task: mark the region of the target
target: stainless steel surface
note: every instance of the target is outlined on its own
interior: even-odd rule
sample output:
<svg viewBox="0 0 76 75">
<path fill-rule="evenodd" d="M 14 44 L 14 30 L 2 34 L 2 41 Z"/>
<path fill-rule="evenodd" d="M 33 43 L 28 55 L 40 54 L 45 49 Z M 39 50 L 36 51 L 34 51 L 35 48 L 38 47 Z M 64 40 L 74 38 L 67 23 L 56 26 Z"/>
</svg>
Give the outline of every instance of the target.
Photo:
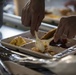
<svg viewBox="0 0 76 75">
<path fill-rule="evenodd" d="M 60 53 L 59 53 L 54 56 L 54 57 L 57 59 L 55 60 L 60 59 L 66 56 L 76 53 L 76 45 L 73 46 L 65 50 Z"/>
<path fill-rule="evenodd" d="M 4 22 L 8 22 L 14 24 L 18 26 L 20 26 L 24 28 L 25 28 L 21 23 L 21 17 L 19 16 L 14 15 L 6 13 L 3 13 L 3 18 Z M 52 25 L 44 23 L 41 23 L 40 29 L 44 30 L 48 30 L 47 31 L 53 28 L 57 28 L 57 26 Z"/>
<path fill-rule="evenodd" d="M 18 30 L 20 29 L 13 28 L 3 25 L 0 29 L 0 39 L 9 38 L 7 37 L 15 36 L 15 35 L 25 32 L 22 30 Z"/>
<path fill-rule="evenodd" d="M 11 14 L 7 13 L 3 13 L 3 18 L 4 22 L 10 22 L 14 24 L 21 25 L 21 18 L 18 16 Z"/>
<path fill-rule="evenodd" d="M 56 28 L 58 27 L 50 24 L 42 23 L 41 24 L 40 29 L 43 30 L 48 31 L 54 28 Z"/>
<path fill-rule="evenodd" d="M 53 65 L 50 64 L 48 65 L 49 67 L 51 70 L 59 75 L 76 75 L 76 56 L 72 55 L 68 55 L 70 56 L 67 56 L 63 58 L 59 61 Z M 52 67 L 51 69 L 50 67 L 51 65 Z"/>
</svg>

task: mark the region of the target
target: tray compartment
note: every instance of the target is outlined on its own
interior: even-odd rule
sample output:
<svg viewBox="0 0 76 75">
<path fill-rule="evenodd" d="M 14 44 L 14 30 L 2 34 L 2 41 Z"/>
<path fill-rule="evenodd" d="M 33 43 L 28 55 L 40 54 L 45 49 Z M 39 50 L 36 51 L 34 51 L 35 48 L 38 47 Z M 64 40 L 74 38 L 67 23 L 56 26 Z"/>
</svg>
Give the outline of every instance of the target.
<svg viewBox="0 0 76 75">
<path fill-rule="evenodd" d="M 36 57 L 45 58 L 53 58 L 53 55 L 52 57 L 49 53 L 49 55 L 45 53 L 44 55 L 44 53 L 40 53 L 35 51 L 32 51 L 31 48 L 35 46 L 34 39 L 35 41 L 35 37 L 31 35 L 30 31 L 28 31 L 26 32 L 21 34 L 11 37 L 4 39 L 1 40 L 1 44 L 6 47 L 12 50 L 15 50 L 21 52 L 25 54 L 28 54 Z M 16 37 L 19 36 L 21 36 L 29 40 L 32 40 L 32 42 L 27 41 L 29 42 L 25 45 L 21 47 L 13 45 L 12 45 L 8 42 L 11 42 L 9 41 Z M 56 55 L 66 50 L 66 49 L 58 47 L 53 47 L 55 52 L 58 53 Z M 40 31 L 39 29 L 38 35 L 40 39 L 45 33 L 46 35 L 46 32 L 44 31 Z M 76 44 L 75 40 L 73 44 L 73 45 L 72 44 L 70 45 L 69 46 L 69 47 L 73 46 L 74 44 Z"/>
<path fill-rule="evenodd" d="M 37 51 L 33 51 L 32 48 L 35 47 L 35 42 L 31 43 L 30 43 L 26 45 L 22 46 L 22 48 L 29 49 L 31 51 L 39 53 L 46 55 L 46 54 L 50 56 L 52 54 L 38 52 Z M 65 48 L 58 47 L 52 46 L 51 49 L 51 51 L 55 52 L 57 54 L 65 50 Z"/>
</svg>

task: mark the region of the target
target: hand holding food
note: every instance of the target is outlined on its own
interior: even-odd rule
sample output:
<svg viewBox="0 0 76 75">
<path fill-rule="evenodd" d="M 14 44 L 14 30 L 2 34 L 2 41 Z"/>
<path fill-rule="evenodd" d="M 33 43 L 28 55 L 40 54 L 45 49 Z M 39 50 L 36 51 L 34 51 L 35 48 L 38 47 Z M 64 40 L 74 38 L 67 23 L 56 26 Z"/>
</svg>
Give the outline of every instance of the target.
<svg viewBox="0 0 76 75">
<path fill-rule="evenodd" d="M 45 9 L 45 0 L 29 0 L 27 4 L 25 6 L 22 11 L 22 19 L 21 17 L 22 23 L 25 27 L 26 26 L 30 27 L 30 28 L 32 35 L 34 35 L 34 31 L 38 31 L 40 25 L 44 17 Z"/>
</svg>

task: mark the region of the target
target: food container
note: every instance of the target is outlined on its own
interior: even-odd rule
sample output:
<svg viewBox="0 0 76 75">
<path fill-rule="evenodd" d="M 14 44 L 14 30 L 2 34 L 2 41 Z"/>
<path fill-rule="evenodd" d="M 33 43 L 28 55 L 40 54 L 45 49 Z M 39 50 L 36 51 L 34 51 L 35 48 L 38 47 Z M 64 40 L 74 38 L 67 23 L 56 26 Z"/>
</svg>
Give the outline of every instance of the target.
<svg viewBox="0 0 76 75">
<path fill-rule="evenodd" d="M 69 54 L 71 54 L 76 52 L 75 49 L 73 50 L 73 48 L 71 50 L 69 49 L 71 46 L 74 46 L 76 44 L 76 41 L 73 40 L 73 41 L 71 41 L 67 44 L 68 45 L 68 48 L 56 47 L 56 46 L 52 47 L 54 51 L 53 52 L 55 52 L 55 54 L 54 55 L 48 54 L 47 53 L 42 53 L 35 51 L 32 50 L 33 47 L 35 47 L 35 41 L 36 41 L 35 37 L 31 35 L 30 31 L 27 31 L 23 33 L 12 37 L 9 37 L 9 38 L 3 39 L 1 40 L 1 43 L 2 45 L 12 50 L 15 50 L 24 53 L 25 54 L 31 55 L 35 57 L 38 57 L 38 58 L 43 58 L 43 59 L 52 59 L 53 58 L 59 59 Z M 32 42 L 30 42 L 28 41 L 29 43 L 26 44 L 22 46 L 16 46 L 9 43 L 10 40 L 12 40 L 14 37 L 21 36 L 27 38 L 28 40 L 32 40 Z M 41 38 L 43 35 L 46 35 L 47 32 L 44 31 L 41 31 L 40 29 L 38 33 L 39 38 Z M 53 33 L 54 31 L 52 30 L 52 32 L 51 33 Z M 71 42 L 73 42 L 71 43 Z M 69 50 L 70 50 L 70 51 Z M 69 53 L 68 53 L 69 52 Z"/>
<path fill-rule="evenodd" d="M 15 36 L 4 39 L 1 40 L 1 44 L 6 47 L 14 50 L 17 50 L 21 48 L 22 47 L 10 44 L 11 41 L 16 37 L 20 36 L 26 39 L 26 44 L 30 43 L 35 41 L 35 36 L 32 36 L 30 32 L 31 31 L 27 31 L 23 33 Z M 46 32 L 44 31 L 40 31 L 38 32 L 39 38 L 43 36 Z"/>
</svg>

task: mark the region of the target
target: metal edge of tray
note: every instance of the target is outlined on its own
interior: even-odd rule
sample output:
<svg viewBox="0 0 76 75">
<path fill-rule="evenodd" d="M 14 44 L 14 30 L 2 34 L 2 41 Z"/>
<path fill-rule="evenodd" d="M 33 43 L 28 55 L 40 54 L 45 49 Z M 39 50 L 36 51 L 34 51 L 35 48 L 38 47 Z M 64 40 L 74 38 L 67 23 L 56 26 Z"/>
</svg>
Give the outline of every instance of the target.
<svg viewBox="0 0 76 75">
<path fill-rule="evenodd" d="M 75 45 L 73 46 L 72 46 L 59 53 L 53 56 L 54 59 L 55 57 L 55 60 L 58 60 L 66 56 L 76 53 L 76 45 Z"/>
<path fill-rule="evenodd" d="M 21 23 L 21 17 L 18 16 L 5 13 L 3 13 L 3 18 L 5 22 L 7 21 L 15 24 L 19 26 L 21 26 L 19 25 L 23 26 Z M 58 27 L 53 25 L 47 24 L 42 22 L 40 28 L 42 30 L 48 31 L 49 30 L 55 28 L 56 28 Z"/>
<path fill-rule="evenodd" d="M 52 58 L 56 58 L 56 60 L 60 59 L 68 55 L 76 53 L 76 47 L 75 49 L 76 45 L 74 46 L 72 46 L 57 54 L 52 57 L 50 56 L 46 56 L 45 54 L 41 54 L 36 52 L 33 53 L 33 52 L 26 48 L 23 48 L 16 46 L 11 45 L 6 43 L 2 41 L 1 40 L 1 44 L 4 46 L 13 50 L 18 50 L 23 53 L 25 54 L 25 53 L 33 55 L 34 55 L 34 53 L 37 58 L 38 56 L 43 58 L 47 58 L 51 59 Z M 12 48 L 11 49 L 11 47 L 12 47 Z"/>
<path fill-rule="evenodd" d="M 41 57 L 45 59 L 49 59 L 53 57 L 52 56 L 48 56 L 44 54 L 32 51 L 30 49 L 24 48 L 17 46 L 13 46 L 15 45 L 8 44 L 4 42 L 1 42 L 1 44 L 7 48 L 8 48 L 14 51 L 18 51 L 24 54 L 26 54 L 31 55 L 36 57 L 41 58 Z"/>
<path fill-rule="evenodd" d="M 14 51 L 18 50 L 20 52 L 24 54 L 26 54 L 36 57 L 43 59 L 52 59 L 56 61 L 68 55 L 76 53 L 76 45 L 73 46 L 68 48 L 61 52 L 53 56 L 49 56 L 41 53 L 31 51 L 30 49 L 20 47 L 8 44 L 4 42 L 1 42 L 2 45 L 7 47 L 8 48 L 7 46 L 9 46 L 15 49 L 11 49 Z"/>
</svg>

